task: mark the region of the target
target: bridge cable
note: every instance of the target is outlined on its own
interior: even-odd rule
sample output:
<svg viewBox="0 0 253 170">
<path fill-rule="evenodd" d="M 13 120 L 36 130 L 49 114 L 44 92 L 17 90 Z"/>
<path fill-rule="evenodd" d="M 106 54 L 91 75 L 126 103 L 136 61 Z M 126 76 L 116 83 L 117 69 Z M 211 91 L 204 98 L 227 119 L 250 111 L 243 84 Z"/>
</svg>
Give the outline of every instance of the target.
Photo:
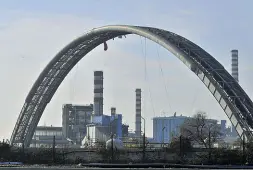
<svg viewBox="0 0 253 170">
<path fill-rule="evenodd" d="M 102 71 L 103 69 L 105 73 L 107 72 L 111 72 L 109 71 L 111 70 L 107 71 L 107 68 L 109 68 L 110 68 L 110 64 L 109 65 L 109 67 L 108 67 L 108 63 L 109 63 L 112 63 L 110 61 L 109 60 L 113 58 L 113 56 L 112 56 L 113 54 L 110 54 L 109 50 L 107 54 L 112 57 L 102 57 L 103 59 L 102 58 L 103 63 L 103 67 Z M 114 79 L 109 80 L 111 81 L 111 87 L 112 91 L 110 92 L 111 94 L 111 104 L 113 108 L 116 104 L 114 98 L 115 100 L 115 89 L 114 91 L 115 87 L 115 83 L 116 84 Z M 106 62 L 108 61 L 109 61 L 109 62 Z"/>
<path fill-rule="evenodd" d="M 194 106 L 198 97 L 199 92 L 198 94 L 199 89 L 197 88 L 194 95 L 193 100 L 191 107 L 192 109 L 192 114 L 194 110 Z"/>
<path fill-rule="evenodd" d="M 148 84 L 148 90 L 151 104 L 153 113 L 155 117 L 155 109 L 152 96 L 151 89 L 149 82 L 147 69 L 147 63 L 146 48 L 146 37 L 145 40 L 144 44 L 145 42 L 144 46 L 145 44 L 144 48 L 145 47 L 143 50 L 143 44 L 141 36 L 140 37 L 142 47 L 142 51 L 144 58 L 144 76 L 145 80 Z M 145 99 L 144 102 L 145 104 Z"/>
<path fill-rule="evenodd" d="M 75 81 L 77 78 L 78 66 L 78 62 L 75 67 L 74 73 L 72 81 L 71 85 L 72 83 L 72 91 L 70 88 L 70 101 L 73 102 L 75 98 L 75 96 L 76 90 L 74 86 L 75 86 Z"/>
<path fill-rule="evenodd" d="M 69 100 L 68 98 L 69 102 L 72 102 L 73 100 L 73 95 L 74 89 L 73 91 L 74 87 L 73 89 L 74 84 L 73 86 L 74 82 L 73 84 L 75 76 L 75 75 L 75 67 L 72 69 L 73 75 L 74 76 L 70 77 L 69 88 Z"/>
<path fill-rule="evenodd" d="M 166 94 L 166 97 L 168 101 L 168 105 L 171 112 L 172 110 L 171 104 L 169 98 L 170 100 L 169 96 L 168 87 L 167 87 L 164 75 L 164 72 L 162 67 L 161 60 L 158 47 L 158 43 L 156 46 L 157 55 L 157 59 L 161 74 L 163 81 L 164 86 Z"/>
<path fill-rule="evenodd" d="M 144 114 L 143 117 L 145 114 L 146 110 L 146 106 L 145 91 L 145 87 L 144 89 L 144 93 L 142 94 L 143 98 L 142 96 L 143 103 L 142 108 Z M 144 56 L 144 81 L 146 82 L 147 81 L 146 74 L 146 61 Z M 143 44 L 141 36 L 140 37 L 141 45 L 142 55 L 145 56 L 145 50 L 143 48 Z"/>
</svg>

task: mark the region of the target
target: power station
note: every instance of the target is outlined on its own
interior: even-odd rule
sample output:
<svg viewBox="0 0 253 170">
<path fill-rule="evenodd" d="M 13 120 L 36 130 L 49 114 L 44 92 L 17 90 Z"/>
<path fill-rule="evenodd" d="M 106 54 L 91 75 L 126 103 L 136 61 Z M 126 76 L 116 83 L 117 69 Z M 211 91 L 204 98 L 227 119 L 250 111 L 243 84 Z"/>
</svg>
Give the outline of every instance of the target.
<svg viewBox="0 0 253 170">
<path fill-rule="evenodd" d="M 132 34 L 144 37 L 161 45 L 166 49 L 171 52 L 187 66 L 192 70 L 196 65 L 199 70 L 194 72 L 206 86 L 231 121 L 234 125 L 241 140 L 246 136 L 247 141 L 253 138 L 252 133 L 248 133 L 253 129 L 253 118 L 250 116 L 253 111 L 253 102 L 244 90 L 237 82 L 239 81 L 238 66 L 238 50 L 232 50 L 232 71 L 233 79 L 228 79 L 228 71 L 211 55 L 199 46 L 187 39 L 175 33 L 157 28 L 128 25 L 110 25 L 102 27 L 95 28 L 79 37 L 62 49 L 50 62 L 43 70 L 40 75 L 34 83 L 25 100 L 12 133 L 9 145 L 14 146 L 14 145 L 28 147 L 30 144 L 35 130 L 48 104 L 65 78 L 78 62 L 92 50 L 101 44 L 104 44 L 107 51 L 107 42 L 117 37 L 121 37 L 125 35 Z M 95 86 L 94 91 L 93 111 L 91 116 L 93 120 L 97 120 L 94 124 L 108 119 L 102 119 L 103 115 L 103 73 L 100 71 L 97 76 L 94 71 L 95 78 L 94 83 Z M 139 137 L 141 133 L 141 91 L 139 91 L 139 100 L 136 101 L 136 120 L 135 131 Z M 73 121 L 83 120 L 83 117 L 87 116 L 91 113 L 83 114 L 80 110 L 80 114 Z M 78 131 L 82 128 L 72 128 L 66 127 L 66 134 L 72 129 L 77 133 L 74 134 L 82 136 Z M 77 109 L 76 107 L 68 109 L 71 111 Z M 77 122 L 73 122 L 75 127 Z M 195 52 L 197 49 L 198 53 Z"/>
<path fill-rule="evenodd" d="M 122 114 L 118 114 L 115 107 L 110 107 L 110 115 L 104 113 L 103 106 L 103 83 L 104 78 L 103 71 L 94 71 L 94 93 L 93 104 L 83 105 L 64 104 L 62 110 L 62 127 L 38 127 L 35 132 L 31 146 L 35 147 L 46 146 L 50 146 L 53 136 L 47 136 L 47 140 L 41 140 L 45 138 L 40 131 L 45 131 L 52 134 L 56 134 L 56 142 L 58 146 L 64 147 L 68 145 L 69 141 L 76 145 L 87 146 L 97 146 L 97 143 L 102 142 L 108 142 L 113 135 L 116 140 L 123 140 L 127 141 L 130 136 L 128 136 L 128 126 L 122 124 Z M 169 142 L 171 141 L 173 137 L 179 134 L 179 130 L 177 127 L 182 124 L 187 117 L 174 115 L 169 117 L 153 117 L 153 140 L 160 143 Z M 135 132 L 131 138 L 141 139 L 142 135 L 141 127 L 142 121 L 142 92 L 141 88 L 136 88 L 135 91 L 135 108 Z M 239 81 L 238 60 L 238 50 L 231 50 L 231 71 L 231 75 L 237 82 Z M 221 131 L 227 135 L 234 136 L 235 132 L 236 132 L 234 127 L 232 127 L 231 132 L 227 133 L 226 123 L 223 119 L 221 122 Z M 35 141 L 35 137 L 39 139 L 39 141 Z"/>
</svg>

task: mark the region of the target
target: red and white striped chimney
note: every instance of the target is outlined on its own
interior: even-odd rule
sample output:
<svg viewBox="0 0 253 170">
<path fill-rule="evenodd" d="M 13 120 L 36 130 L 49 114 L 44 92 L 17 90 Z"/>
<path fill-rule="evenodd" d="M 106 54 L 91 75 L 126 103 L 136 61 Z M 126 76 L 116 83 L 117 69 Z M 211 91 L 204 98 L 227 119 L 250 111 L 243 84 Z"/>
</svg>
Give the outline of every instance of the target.
<svg viewBox="0 0 253 170">
<path fill-rule="evenodd" d="M 232 50 L 231 53 L 231 62 L 232 60 L 231 67 L 231 73 L 233 78 L 238 82 L 239 82 L 239 73 L 238 69 L 239 71 L 238 66 L 238 50 Z"/>
<path fill-rule="evenodd" d="M 94 114 L 95 116 L 99 116 L 103 115 L 103 71 L 95 71 L 94 74 L 94 103 L 93 108 Z"/>
<path fill-rule="evenodd" d="M 135 93 L 136 91 L 136 116 L 135 120 L 136 118 L 135 125 L 135 131 L 136 137 L 141 137 L 141 89 L 136 89 Z"/>
</svg>

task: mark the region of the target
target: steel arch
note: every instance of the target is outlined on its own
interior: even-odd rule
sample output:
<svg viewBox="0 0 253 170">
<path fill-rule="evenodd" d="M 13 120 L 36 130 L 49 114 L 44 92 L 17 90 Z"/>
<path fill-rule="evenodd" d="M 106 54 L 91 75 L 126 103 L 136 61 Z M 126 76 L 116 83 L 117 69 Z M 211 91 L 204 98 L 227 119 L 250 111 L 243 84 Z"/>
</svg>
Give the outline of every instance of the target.
<svg viewBox="0 0 253 170">
<path fill-rule="evenodd" d="M 175 55 L 179 59 L 193 72 L 194 72 L 210 91 L 233 124 L 241 138 L 245 134 L 247 140 L 252 137 L 250 132 L 253 127 L 253 104 L 251 100 L 241 87 L 217 60 L 197 45 L 183 37 L 174 33 L 164 30 L 156 28 L 138 26 L 122 25 L 110 25 L 93 29 L 82 36 L 76 39 L 69 44 L 58 53 L 45 68 L 39 76 L 29 93 L 26 99 L 15 126 L 11 138 L 11 145 L 16 144 L 24 144 L 25 147 L 28 147 L 31 141 L 33 134 L 45 108 L 51 99 L 61 83 L 73 67 L 88 53 L 96 47 L 104 42 L 116 37 L 129 34 L 136 34 L 147 38 L 159 44 Z"/>
</svg>

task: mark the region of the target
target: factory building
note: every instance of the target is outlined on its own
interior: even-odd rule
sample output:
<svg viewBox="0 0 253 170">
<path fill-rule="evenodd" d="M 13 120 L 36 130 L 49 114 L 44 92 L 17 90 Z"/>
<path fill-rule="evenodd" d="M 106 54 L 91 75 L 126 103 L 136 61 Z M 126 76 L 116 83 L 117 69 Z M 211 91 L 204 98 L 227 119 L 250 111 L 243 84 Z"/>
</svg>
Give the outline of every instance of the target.
<svg viewBox="0 0 253 170">
<path fill-rule="evenodd" d="M 186 116 L 178 116 L 175 114 L 174 116 L 166 117 L 154 117 L 153 120 L 153 138 L 156 142 L 161 143 L 169 143 L 173 137 L 178 136 L 180 133 L 180 127 L 184 122 L 187 118 Z"/>
<path fill-rule="evenodd" d="M 94 71 L 94 103 L 89 105 L 80 105 L 64 104 L 62 108 L 62 127 L 37 127 L 34 134 L 31 144 L 31 147 L 52 147 L 53 141 L 55 139 L 56 146 L 63 147 L 67 145 L 81 145 L 84 139 L 89 139 L 93 138 L 93 142 L 98 141 L 105 142 L 109 139 L 112 133 L 118 139 L 128 135 L 128 125 L 122 125 L 122 114 L 117 114 L 115 107 L 111 107 L 111 111 L 110 115 L 103 114 L 103 71 Z"/>
<path fill-rule="evenodd" d="M 110 126 L 111 128 L 110 132 L 111 131 L 114 135 L 115 133 L 120 139 L 122 136 L 122 114 L 116 114 L 113 116 L 106 115 L 98 116 L 92 116 L 92 119 L 91 124 L 102 126 Z"/>
<path fill-rule="evenodd" d="M 92 104 L 88 105 L 80 105 L 64 104 L 62 110 L 62 128 L 63 136 L 66 138 L 73 140 L 75 143 L 80 144 L 82 140 L 86 134 L 86 125 L 90 124 L 93 110 L 93 106 Z"/>
<path fill-rule="evenodd" d="M 122 137 L 128 137 L 128 135 L 129 125 L 123 124 L 122 125 Z"/>
<path fill-rule="evenodd" d="M 110 139 L 112 133 L 116 138 L 122 138 L 122 115 L 120 114 L 116 114 L 112 116 L 105 115 L 99 116 L 93 116 L 93 120 L 92 123 L 86 126 L 87 128 L 87 133 L 85 138 L 86 144 L 89 143 L 89 145 L 95 145 L 95 143 L 104 143 L 109 139 Z"/>
<path fill-rule="evenodd" d="M 117 114 L 116 109 L 115 107 L 111 107 L 111 111 L 110 115 L 108 115 L 104 114 L 103 109 L 103 72 L 101 71 L 95 71 L 94 74 L 94 106 L 93 104 L 94 111 L 92 115 L 90 120 L 91 120 L 90 124 L 86 125 L 86 131 L 87 133 L 82 143 L 101 143 L 105 142 L 110 138 L 111 134 L 114 134 L 116 138 L 122 138 L 122 114 Z"/>
<path fill-rule="evenodd" d="M 97 146 L 103 144 L 105 144 L 106 141 L 110 139 L 110 127 L 108 126 L 104 126 L 96 124 L 90 124 L 86 126 L 87 130 L 87 134 L 82 143 L 83 146 Z"/>
<path fill-rule="evenodd" d="M 227 133 L 226 130 L 226 120 L 221 120 L 221 133 L 223 137 L 225 137 Z"/>
<path fill-rule="evenodd" d="M 183 116 L 182 115 L 178 116 L 177 116 L 175 112 L 174 116 L 166 117 L 154 117 L 153 120 L 153 138 L 156 142 L 161 143 L 170 143 L 173 137 L 177 137 L 181 135 L 180 134 L 181 126 L 182 126 L 186 119 L 194 119 L 194 118 Z M 220 129 L 221 132 L 223 130 L 226 134 L 226 121 L 224 120 L 221 121 L 221 124 L 218 124 L 218 121 L 214 119 L 207 119 L 206 122 L 208 124 L 212 124 L 218 126 L 216 127 Z"/>
<path fill-rule="evenodd" d="M 119 133 L 118 131 L 117 134 L 119 134 L 118 136 L 121 137 L 127 137 L 128 135 L 128 131 L 129 125 L 123 124 L 122 123 L 123 118 L 121 114 L 117 114 L 116 112 L 116 108 L 115 107 L 111 107 L 111 117 L 115 117 L 110 119 L 112 120 L 113 119 L 117 119 L 117 116 L 121 118 L 118 120 L 121 120 L 117 122 L 119 124 L 117 126 L 118 128 Z M 113 131 L 114 135 L 115 133 L 116 135 L 116 131 Z M 120 136 L 120 130 L 121 129 L 122 129 L 121 132 L 122 131 Z M 114 125 L 116 122 L 113 123 Z"/>
<path fill-rule="evenodd" d="M 232 126 L 231 129 L 231 136 L 236 138 L 237 136 L 238 138 L 238 134 L 234 126 Z"/>
<path fill-rule="evenodd" d="M 94 129 L 89 131 L 89 133 L 97 133 L 101 134 L 97 136 L 99 136 L 103 133 L 105 135 L 101 135 L 104 136 L 111 133 L 115 134 L 119 137 L 122 137 L 122 115 L 120 114 L 116 114 L 116 108 L 114 107 L 111 108 L 111 112 L 110 116 L 103 113 L 103 72 L 101 71 L 94 71 L 94 106 L 93 104 L 94 111 L 92 116 L 91 117 L 91 121 L 90 125 L 87 126 L 87 132 L 90 128 Z M 104 130 L 103 131 L 99 130 L 93 130 L 97 128 L 105 127 L 110 127 L 108 128 L 104 128 Z M 87 136 L 92 135 L 87 133 L 86 137 Z M 98 139 L 96 140 L 101 140 L 99 139 Z"/>
<path fill-rule="evenodd" d="M 111 111 L 110 115 L 104 114 L 103 109 L 103 71 L 94 71 L 94 103 L 89 105 L 80 105 L 64 104 L 62 108 L 62 128 L 58 129 L 59 134 L 55 135 L 57 140 L 61 138 L 65 139 L 65 142 L 74 144 L 78 145 L 82 144 L 84 139 L 89 139 L 94 138 L 92 142 L 97 141 L 103 142 L 107 141 L 112 133 L 117 138 L 121 138 L 128 135 L 128 125 L 122 125 L 122 114 L 117 114 L 115 107 L 111 107 Z M 53 136 L 51 136 L 50 141 L 52 143 Z M 36 135 L 33 137 L 36 138 Z"/>
<path fill-rule="evenodd" d="M 51 148 L 53 145 L 54 136 L 55 138 L 55 147 L 66 147 L 70 144 L 69 143 L 63 136 L 62 131 L 62 127 L 44 126 L 40 126 L 36 127 L 30 146 L 30 147 L 43 148 Z"/>
</svg>

